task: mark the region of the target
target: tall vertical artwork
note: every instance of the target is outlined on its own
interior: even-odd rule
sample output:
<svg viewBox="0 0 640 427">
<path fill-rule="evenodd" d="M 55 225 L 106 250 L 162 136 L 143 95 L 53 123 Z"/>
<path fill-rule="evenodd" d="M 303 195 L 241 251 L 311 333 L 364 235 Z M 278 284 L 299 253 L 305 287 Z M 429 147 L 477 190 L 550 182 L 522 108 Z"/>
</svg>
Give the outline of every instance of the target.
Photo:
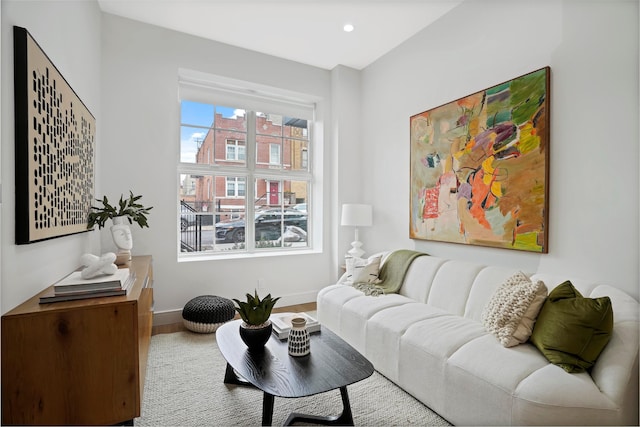
<svg viewBox="0 0 640 427">
<path fill-rule="evenodd" d="M 548 252 L 548 212 L 549 96 L 550 68 L 546 67 L 449 103 L 410 117 L 410 238 L 503 248 L 544 253 Z"/>
<path fill-rule="evenodd" d="M 96 128 L 95 119 L 26 29 L 14 26 L 15 132 L 16 224 L 16 244 L 24 244 L 80 232 L 87 230 L 88 215 L 93 199 L 94 175 L 94 152 Z"/>
</svg>

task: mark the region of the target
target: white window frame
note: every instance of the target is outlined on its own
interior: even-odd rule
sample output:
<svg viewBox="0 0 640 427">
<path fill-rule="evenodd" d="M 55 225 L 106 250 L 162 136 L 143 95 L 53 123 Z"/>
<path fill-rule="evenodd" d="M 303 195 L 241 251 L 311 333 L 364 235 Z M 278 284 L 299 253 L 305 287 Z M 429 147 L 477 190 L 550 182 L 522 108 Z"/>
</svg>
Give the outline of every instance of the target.
<svg viewBox="0 0 640 427">
<path fill-rule="evenodd" d="M 317 127 L 316 109 L 320 98 L 289 91 L 207 74 L 191 70 L 179 69 L 179 101 L 183 100 L 243 109 L 247 112 L 247 139 L 245 143 L 245 165 L 239 166 L 215 165 L 213 160 L 207 165 L 181 162 L 178 147 L 178 174 L 191 173 L 210 174 L 215 177 L 222 175 L 233 177 L 245 176 L 246 218 L 253 218 L 255 214 L 255 207 L 250 195 L 255 192 L 258 179 L 297 181 L 307 182 L 306 202 L 309 208 L 307 244 L 304 248 L 283 247 L 266 251 L 256 248 L 253 227 L 246 227 L 245 234 L 246 251 L 219 251 L 188 253 L 180 252 L 178 239 L 178 261 L 237 258 L 263 256 L 291 255 L 309 253 L 318 253 L 322 251 L 322 213 L 320 208 L 322 199 L 322 185 L 318 185 L 315 170 L 322 170 L 322 159 L 316 157 L 315 150 L 322 148 L 322 129 Z M 256 131 L 255 126 L 256 112 L 263 112 L 308 120 L 309 127 L 304 131 L 309 137 L 307 168 L 301 171 L 282 168 L 270 169 L 261 169 L 256 162 Z M 284 197 L 280 197 L 280 204 L 284 203 Z M 314 211 L 313 206 L 318 203 Z"/>
<path fill-rule="evenodd" d="M 235 177 L 225 176 L 225 198 L 242 198 L 246 197 L 246 179 L 242 177 Z M 243 179 L 245 180 L 244 195 L 239 194 L 239 182 Z M 229 183 L 232 181 L 234 190 L 233 194 L 229 194 Z"/>
<path fill-rule="evenodd" d="M 246 142 L 236 139 L 225 139 L 225 159 L 228 161 L 246 161 Z M 229 146 L 234 148 L 234 157 L 230 159 L 229 154 L 228 150 Z M 240 152 L 244 153 L 243 154 L 243 158 L 240 158 Z"/>
<path fill-rule="evenodd" d="M 269 144 L 269 164 L 273 166 L 280 165 L 281 165 L 281 151 L 282 153 L 281 145 L 276 143 L 273 143 Z"/>
</svg>

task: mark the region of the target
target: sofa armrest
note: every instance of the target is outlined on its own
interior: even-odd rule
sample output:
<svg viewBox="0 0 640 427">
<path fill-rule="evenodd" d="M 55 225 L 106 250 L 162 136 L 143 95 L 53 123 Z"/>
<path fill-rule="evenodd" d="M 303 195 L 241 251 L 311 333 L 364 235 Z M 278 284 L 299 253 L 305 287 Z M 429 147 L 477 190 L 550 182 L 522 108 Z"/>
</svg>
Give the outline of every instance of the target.
<svg viewBox="0 0 640 427">
<path fill-rule="evenodd" d="M 634 391 L 628 389 L 631 379 L 635 379 L 635 391 L 637 395 L 638 379 L 637 363 L 638 353 L 638 323 L 630 321 L 615 323 L 611 339 L 597 360 L 591 371 L 591 375 L 598 388 L 620 406 L 624 404 L 627 394 Z"/>
<path fill-rule="evenodd" d="M 602 392 L 606 394 L 616 403 L 623 405 L 629 394 L 638 394 L 638 370 L 637 365 L 639 346 L 640 326 L 638 322 L 640 306 L 636 300 L 621 290 L 605 285 L 598 285 L 588 297 L 595 298 L 606 296 L 610 297 L 614 313 L 614 326 L 611 339 L 600 355 L 591 371 L 591 376 Z"/>
</svg>

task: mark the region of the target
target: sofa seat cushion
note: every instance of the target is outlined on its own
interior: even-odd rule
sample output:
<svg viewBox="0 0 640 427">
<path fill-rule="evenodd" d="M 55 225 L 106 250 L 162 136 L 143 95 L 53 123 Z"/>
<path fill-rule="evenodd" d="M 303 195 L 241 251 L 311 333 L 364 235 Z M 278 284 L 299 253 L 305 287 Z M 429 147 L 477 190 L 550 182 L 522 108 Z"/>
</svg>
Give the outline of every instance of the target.
<svg viewBox="0 0 640 427">
<path fill-rule="evenodd" d="M 319 321 L 323 326 L 327 327 L 335 333 L 341 336 L 340 327 L 340 319 L 343 312 L 342 308 L 347 301 L 362 296 L 361 292 L 348 285 L 340 284 L 336 284 L 324 288 L 318 292 L 317 299 L 317 317 Z"/>
<path fill-rule="evenodd" d="M 404 389 L 430 407 L 435 408 L 441 408 L 446 398 L 440 390 L 444 390 L 447 380 L 443 367 L 449 356 L 470 341 L 488 335 L 480 323 L 451 314 L 442 315 L 434 312 L 435 316 L 419 321 L 410 326 L 400 338 L 400 342 L 397 362 L 399 367 L 398 380 Z"/>
<path fill-rule="evenodd" d="M 544 357 L 534 346 L 527 344 L 505 349 L 490 333 L 479 338 L 471 341 L 459 349 L 447 360 L 444 368 L 447 379 L 445 386 L 445 412 L 454 411 L 456 407 L 465 406 L 465 411 L 460 411 L 460 418 L 448 420 L 456 424 L 472 425 L 477 423 L 477 419 L 473 419 L 475 413 L 486 423 L 498 425 L 511 425 L 511 407 L 514 393 L 520 383 L 531 374 L 547 365 L 548 361 Z"/>
<path fill-rule="evenodd" d="M 519 414 L 511 422 L 515 425 L 532 424 L 599 425 L 610 423 L 619 408 L 613 401 L 604 396 L 587 372 L 572 374 L 567 373 L 558 366 L 551 364 L 547 365 L 533 372 L 520 382 L 514 393 L 514 414 Z"/>
<path fill-rule="evenodd" d="M 362 292 L 358 291 L 361 295 L 346 301 L 343 305 L 339 328 L 340 332 L 340 336 L 352 345 L 355 349 L 364 354 L 365 350 L 366 335 L 367 323 L 370 318 L 377 313 L 388 308 L 413 303 L 411 299 L 398 294 L 394 294 L 375 296 L 365 296 Z"/>
<path fill-rule="evenodd" d="M 374 365 L 378 371 L 393 381 L 397 381 L 399 368 L 397 356 L 400 350 L 400 340 L 409 327 L 423 320 L 435 317 L 449 315 L 446 311 L 420 303 L 410 303 L 388 308 L 374 314 L 367 323 L 366 334 L 365 355 Z"/>
<path fill-rule="evenodd" d="M 482 414 L 480 418 L 496 425 L 546 425 L 551 424 L 586 425 L 601 424 L 612 415 L 602 417 L 602 411 L 617 411 L 617 405 L 603 395 L 591 378 L 588 373 L 569 374 L 557 366 L 550 364 L 532 344 L 526 344 L 510 348 L 504 348 L 490 336 L 471 341 L 450 357 L 446 365 L 448 381 L 445 386 L 448 409 L 453 411 L 457 405 L 467 405 L 466 416 L 448 420 L 456 424 L 474 424 L 474 416 Z"/>
</svg>

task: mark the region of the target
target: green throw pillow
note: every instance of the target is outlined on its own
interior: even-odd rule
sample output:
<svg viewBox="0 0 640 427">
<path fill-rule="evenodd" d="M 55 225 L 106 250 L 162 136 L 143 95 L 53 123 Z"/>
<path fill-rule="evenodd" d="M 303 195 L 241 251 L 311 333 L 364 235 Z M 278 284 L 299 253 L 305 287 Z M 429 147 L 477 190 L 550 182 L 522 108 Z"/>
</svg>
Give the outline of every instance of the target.
<svg viewBox="0 0 640 427">
<path fill-rule="evenodd" d="M 537 318 L 530 340 L 544 355 L 552 363 L 558 365 L 568 372 L 573 373 L 582 372 L 592 367 L 609 340 L 613 329 L 613 313 L 610 298 L 606 297 L 592 299 L 583 297 L 570 282 L 566 281 L 550 292 Z"/>
</svg>

